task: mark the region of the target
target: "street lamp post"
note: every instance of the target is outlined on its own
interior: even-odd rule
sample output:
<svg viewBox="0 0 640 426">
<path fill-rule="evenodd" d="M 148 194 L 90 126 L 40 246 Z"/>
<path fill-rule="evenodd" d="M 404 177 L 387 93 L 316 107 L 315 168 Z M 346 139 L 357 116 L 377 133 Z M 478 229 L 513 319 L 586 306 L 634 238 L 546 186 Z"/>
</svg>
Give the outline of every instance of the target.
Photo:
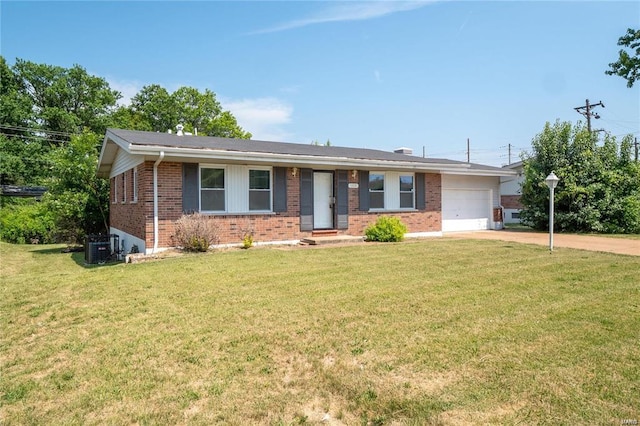
<svg viewBox="0 0 640 426">
<path fill-rule="evenodd" d="M 559 181 L 559 179 L 552 170 L 545 180 L 545 182 L 549 188 L 550 192 L 549 209 L 549 248 L 552 253 L 553 250 L 553 239 L 554 217 L 554 191 Z"/>
</svg>

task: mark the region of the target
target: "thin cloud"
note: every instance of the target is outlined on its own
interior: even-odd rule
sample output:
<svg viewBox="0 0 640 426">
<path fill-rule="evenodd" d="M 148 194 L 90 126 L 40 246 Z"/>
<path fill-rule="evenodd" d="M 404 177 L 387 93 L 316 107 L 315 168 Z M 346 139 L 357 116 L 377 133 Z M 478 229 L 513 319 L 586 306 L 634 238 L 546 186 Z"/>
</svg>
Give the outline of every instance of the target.
<svg viewBox="0 0 640 426">
<path fill-rule="evenodd" d="M 354 21 L 358 21 L 372 19 L 399 12 L 414 10 L 435 2 L 437 0 L 419 0 L 417 1 L 384 1 L 362 2 L 334 5 L 322 10 L 310 17 L 291 21 L 272 27 L 252 32 L 248 35 L 262 34 L 277 32 L 319 24 L 335 22 Z"/>
<path fill-rule="evenodd" d="M 276 98 L 257 98 L 255 99 L 229 100 L 220 101 L 224 108 L 229 110 L 236 118 L 239 124 L 243 129 L 252 133 L 253 139 L 260 140 L 273 140 L 280 141 L 289 139 L 292 135 L 284 129 L 284 126 L 290 123 L 293 110 L 292 106 Z"/>
<path fill-rule="evenodd" d="M 125 106 L 129 106 L 131 102 L 131 98 L 135 96 L 142 88 L 143 86 L 141 83 L 132 81 L 122 81 L 107 77 L 106 79 L 109 85 L 112 90 L 117 90 L 122 96 L 122 98 L 118 100 L 118 105 Z"/>
</svg>

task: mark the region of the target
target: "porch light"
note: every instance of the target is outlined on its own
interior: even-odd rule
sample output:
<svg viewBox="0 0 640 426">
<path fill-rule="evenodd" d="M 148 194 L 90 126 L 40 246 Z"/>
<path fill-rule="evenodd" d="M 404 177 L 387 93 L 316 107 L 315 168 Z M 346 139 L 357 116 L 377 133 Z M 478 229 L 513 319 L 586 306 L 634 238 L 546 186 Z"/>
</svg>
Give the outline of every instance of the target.
<svg viewBox="0 0 640 426">
<path fill-rule="evenodd" d="M 297 167 L 293 167 L 291 173 L 293 177 L 296 177 L 298 172 L 298 168 Z"/>
<path fill-rule="evenodd" d="M 545 180 L 546 185 L 548 186 L 550 191 L 549 208 L 549 248 L 552 253 L 553 250 L 553 238 L 554 216 L 554 190 L 557 186 L 559 179 L 552 170 Z"/>
<path fill-rule="evenodd" d="M 353 169 L 351 174 L 353 179 L 355 179 L 357 176 L 357 170 Z"/>
</svg>

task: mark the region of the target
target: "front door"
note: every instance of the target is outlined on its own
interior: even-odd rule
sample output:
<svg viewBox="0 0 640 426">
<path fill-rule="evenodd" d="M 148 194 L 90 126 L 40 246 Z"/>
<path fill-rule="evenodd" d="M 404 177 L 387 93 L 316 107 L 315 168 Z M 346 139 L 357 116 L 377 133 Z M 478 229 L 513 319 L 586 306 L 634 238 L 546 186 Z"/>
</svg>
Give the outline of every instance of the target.
<svg viewBox="0 0 640 426">
<path fill-rule="evenodd" d="M 313 172 L 313 192 L 314 196 L 313 203 L 313 213 L 314 229 L 330 229 L 334 228 L 333 213 L 333 209 L 335 202 L 333 191 L 333 172 Z"/>
</svg>

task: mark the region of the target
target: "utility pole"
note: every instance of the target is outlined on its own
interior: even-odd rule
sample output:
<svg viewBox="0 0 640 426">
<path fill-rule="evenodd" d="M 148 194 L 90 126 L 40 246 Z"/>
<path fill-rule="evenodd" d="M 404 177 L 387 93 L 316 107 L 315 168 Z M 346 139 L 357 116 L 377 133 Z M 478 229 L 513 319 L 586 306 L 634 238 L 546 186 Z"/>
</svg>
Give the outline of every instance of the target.
<svg viewBox="0 0 640 426">
<path fill-rule="evenodd" d="M 587 118 L 587 125 L 589 133 L 591 133 L 591 119 L 592 115 L 596 120 L 600 118 L 599 114 L 591 111 L 592 107 L 600 106 L 604 108 L 605 106 L 601 101 L 595 104 L 590 104 L 588 99 L 586 99 L 586 106 L 576 107 L 574 109 L 575 111 Z"/>
<path fill-rule="evenodd" d="M 634 138 L 635 156 L 635 161 L 637 164 L 638 160 L 639 148 L 639 144 L 637 138 Z"/>
<path fill-rule="evenodd" d="M 511 158 L 511 146 L 512 146 L 509 142 L 508 147 L 508 164 L 510 165 L 512 163 Z"/>
</svg>

